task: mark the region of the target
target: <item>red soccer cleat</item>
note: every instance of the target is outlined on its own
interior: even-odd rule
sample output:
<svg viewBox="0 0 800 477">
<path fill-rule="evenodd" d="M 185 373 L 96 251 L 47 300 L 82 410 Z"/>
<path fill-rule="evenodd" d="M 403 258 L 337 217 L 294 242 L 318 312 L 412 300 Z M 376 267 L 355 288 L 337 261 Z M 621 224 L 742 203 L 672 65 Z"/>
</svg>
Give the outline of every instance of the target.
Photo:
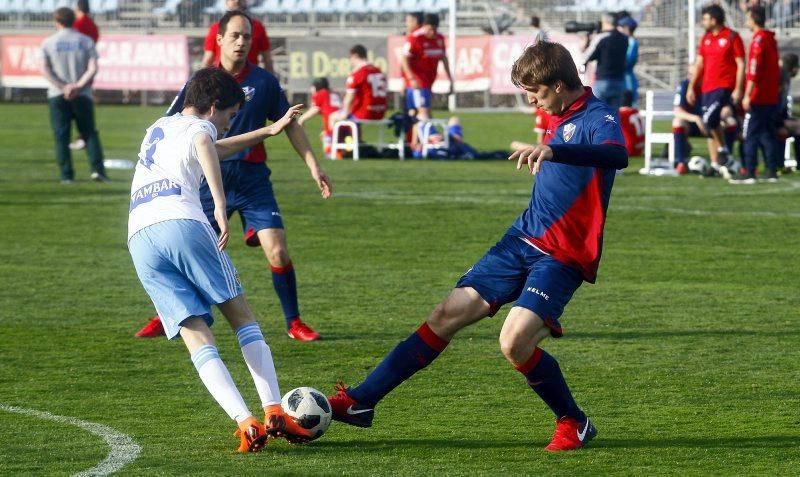
<svg viewBox="0 0 800 477">
<path fill-rule="evenodd" d="M 329 402 L 331 405 L 333 419 L 353 426 L 365 428 L 371 427 L 374 416 L 374 409 L 359 404 L 347 394 L 347 390 L 343 382 L 340 380 L 336 387 L 336 394 L 328 397 Z"/>
<path fill-rule="evenodd" d="M 298 317 L 294 320 L 292 322 L 287 332 L 288 336 L 293 339 L 301 341 L 315 341 L 321 339 L 320 334 L 313 330 Z"/>
<path fill-rule="evenodd" d="M 160 318 L 159 316 L 155 316 L 150 319 L 146 325 L 135 334 L 135 337 L 144 338 L 154 338 L 166 335 Z"/>
<path fill-rule="evenodd" d="M 251 416 L 240 424 L 238 428 L 233 435 L 240 438 L 240 444 L 237 451 L 241 453 L 252 452 L 260 452 L 267 443 L 268 435 L 264 426 L 258 420 Z"/>
<path fill-rule="evenodd" d="M 550 443 L 545 448 L 545 450 L 553 452 L 576 450 L 584 446 L 593 438 L 597 435 L 597 430 L 588 418 L 582 422 L 576 420 L 570 417 L 565 416 L 557 420 L 556 424 L 556 428 Z"/>
<path fill-rule="evenodd" d="M 687 165 L 683 162 L 679 162 L 676 166 L 676 170 L 679 175 L 685 175 L 689 173 L 689 170 Z"/>
</svg>

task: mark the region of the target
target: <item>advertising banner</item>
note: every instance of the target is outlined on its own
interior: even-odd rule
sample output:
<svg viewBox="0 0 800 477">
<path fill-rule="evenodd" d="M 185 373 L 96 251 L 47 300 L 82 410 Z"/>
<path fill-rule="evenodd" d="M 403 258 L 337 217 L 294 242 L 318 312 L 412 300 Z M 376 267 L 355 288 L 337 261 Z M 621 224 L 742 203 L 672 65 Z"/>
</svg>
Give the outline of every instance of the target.
<svg viewBox="0 0 800 477">
<path fill-rule="evenodd" d="M 97 47 L 99 57 L 97 74 L 93 84 L 94 89 L 118 90 L 122 89 L 145 90 L 179 90 L 188 78 L 190 69 L 187 41 L 184 35 L 105 35 L 100 38 Z M 39 71 L 40 47 L 46 36 L 7 36 L 1 38 L 2 70 L 0 77 L 3 86 L 25 88 L 46 88 L 48 84 Z"/>
<path fill-rule="evenodd" d="M 289 38 L 286 45 L 289 59 L 289 76 L 287 86 L 291 91 L 307 91 L 314 78 L 322 77 L 327 78 L 332 89 L 343 92 L 345 86 L 345 82 L 351 71 L 349 60 L 351 46 L 362 44 L 368 50 L 368 60 L 383 71 L 387 71 L 386 40 L 382 38 Z"/>
</svg>

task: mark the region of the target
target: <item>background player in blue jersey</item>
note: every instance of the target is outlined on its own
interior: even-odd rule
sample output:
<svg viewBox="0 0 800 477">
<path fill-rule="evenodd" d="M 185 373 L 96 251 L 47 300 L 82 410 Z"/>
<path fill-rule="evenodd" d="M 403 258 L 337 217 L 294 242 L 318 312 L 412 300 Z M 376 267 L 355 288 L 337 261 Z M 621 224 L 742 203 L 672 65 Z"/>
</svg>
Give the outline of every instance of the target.
<svg viewBox="0 0 800 477">
<path fill-rule="evenodd" d="M 529 206 L 499 241 L 458 282 L 448 297 L 436 307 L 419 329 L 394 348 L 360 385 L 348 389 L 340 382 L 336 394 L 330 398 L 335 419 L 355 426 L 371 427 L 375 405 L 397 386 L 437 358 L 459 330 L 497 312 L 503 304 L 515 302 L 505 320 L 500 336 L 501 351 L 515 368 L 524 375 L 529 385 L 555 413 L 558 422 L 547 451 L 577 450 L 596 435 L 596 429 L 574 400 L 556 360 L 538 346 L 546 336 L 561 337 L 562 330 L 559 318 L 574 292 L 584 280 L 594 283 L 600 258 L 605 217 L 616 170 L 627 166 L 628 159 L 622 133 L 612 110 L 581 84 L 573 59 L 563 45 L 541 42 L 527 48 L 512 68 L 512 81 L 526 91 L 530 104 L 544 109 L 552 118 L 543 144 L 516 151 L 510 158 L 537 176 Z"/>
<path fill-rule="evenodd" d="M 273 284 L 281 303 L 289 336 L 300 341 L 315 341 L 321 337 L 300 319 L 295 272 L 288 250 L 282 217 L 269 180 L 271 172 L 265 163 L 267 156 L 264 144 L 260 143 L 225 160 L 221 165 L 229 216 L 238 211 L 242 219 L 247 245 L 262 246 L 271 268 Z M 288 111 L 289 105 L 277 79 L 267 71 L 246 61 L 252 39 L 250 18 L 240 11 L 229 11 L 220 19 L 217 40 L 220 46 L 221 56 L 218 66 L 234 76 L 244 91 L 246 102 L 231 123 L 229 135 L 243 134 L 262 127 L 267 120 L 277 121 Z M 302 127 L 295 120 L 284 129 L 293 147 L 306 164 L 323 197 L 328 198 L 331 193 L 331 183 L 318 162 Z M 149 337 L 163 334 L 163 327 L 156 316 L 136 336 Z M 204 186 L 200 194 L 205 210 L 213 226 L 213 201 L 208 187 Z M 182 109 L 185 96 L 185 87 L 175 99 L 167 114 L 174 114 Z"/>
</svg>

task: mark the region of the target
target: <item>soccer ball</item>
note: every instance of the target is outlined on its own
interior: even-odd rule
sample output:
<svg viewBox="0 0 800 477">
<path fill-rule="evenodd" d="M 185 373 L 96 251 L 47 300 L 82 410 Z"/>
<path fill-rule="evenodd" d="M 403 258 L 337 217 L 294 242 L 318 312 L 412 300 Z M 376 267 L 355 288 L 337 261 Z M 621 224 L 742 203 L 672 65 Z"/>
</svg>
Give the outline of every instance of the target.
<svg viewBox="0 0 800 477">
<path fill-rule="evenodd" d="M 311 431 L 311 436 L 310 440 L 314 440 L 322 436 L 329 426 L 331 422 L 332 416 L 331 407 L 326 396 L 316 389 L 309 387 L 300 387 L 287 392 L 283 397 L 281 401 L 281 405 L 284 411 L 298 423 L 302 427 Z"/>
<path fill-rule="evenodd" d="M 709 164 L 707 160 L 703 157 L 699 156 L 694 156 L 689 159 L 688 165 L 688 169 L 692 172 L 702 175 L 707 175 L 709 171 Z"/>
</svg>

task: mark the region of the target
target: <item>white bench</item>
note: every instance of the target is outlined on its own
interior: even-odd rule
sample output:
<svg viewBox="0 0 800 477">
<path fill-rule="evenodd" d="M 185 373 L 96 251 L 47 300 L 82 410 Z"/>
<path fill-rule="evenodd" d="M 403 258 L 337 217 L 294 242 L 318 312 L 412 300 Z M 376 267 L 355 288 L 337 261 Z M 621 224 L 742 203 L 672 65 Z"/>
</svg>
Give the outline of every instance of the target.
<svg viewBox="0 0 800 477">
<path fill-rule="evenodd" d="M 643 175 L 664 176 L 677 176 L 678 174 L 675 168 L 675 146 L 673 133 L 657 133 L 653 132 L 653 121 L 655 117 L 670 118 L 674 117 L 674 112 L 672 109 L 668 110 L 655 110 L 655 93 L 651 90 L 647 90 L 645 94 L 645 130 L 644 167 L 640 169 L 639 173 Z M 652 146 L 655 144 L 666 144 L 668 148 L 668 163 L 661 160 L 654 160 L 652 156 Z"/>
<path fill-rule="evenodd" d="M 372 120 L 339 120 L 333 125 L 331 146 L 329 159 L 335 160 L 339 151 L 352 151 L 353 158 L 354 162 L 360 159 L 359 151 L 360 137 L 360 130 L 359 126 L 370 125 L 378 125 L 378 141 L 376 145 L 379 150 L 386 147 L 398 150 L 398 156 L 400 160 L 404 160 L 405 147 L 404 140 L 404 134 L 400 134 L 396 141 L 389 143 L 385 142 L 385 132 L 394 128 L 394 124 L 390 119 Z M 348 129 L 353 143 L 340 142 L 339 139 L 342 134 L 343 129 Z"/>
</svg>

